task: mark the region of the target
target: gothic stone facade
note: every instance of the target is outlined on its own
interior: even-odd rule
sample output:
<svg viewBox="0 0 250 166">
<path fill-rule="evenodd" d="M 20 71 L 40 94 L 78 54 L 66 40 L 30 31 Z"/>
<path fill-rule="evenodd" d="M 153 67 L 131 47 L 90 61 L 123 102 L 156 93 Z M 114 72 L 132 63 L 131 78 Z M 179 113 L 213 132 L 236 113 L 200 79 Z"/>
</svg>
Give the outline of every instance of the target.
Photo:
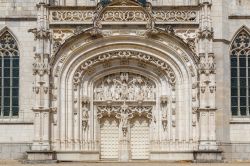
<svg viewBox="0 0 250 166">
<path fill-rule="evenodd" d="M 1 0 L 0 7 L 1 97 L 0 132 L 0 159 L 57 160 L 65 161 L 108 160 L 127 161 L 140 159 L 147 160 L 179 160 L 216 161 L 225 160 L 229 161 L 250 159 L 250 128 L 249 103 L 250 65 L 249 57 L 250 30 L 250 4 L 248 0 L 151 0 L 147 2 L 131 0 L 116 0 L 108 1 L 84 0 L 19 0 L 15 1 Z"/>
</svg>

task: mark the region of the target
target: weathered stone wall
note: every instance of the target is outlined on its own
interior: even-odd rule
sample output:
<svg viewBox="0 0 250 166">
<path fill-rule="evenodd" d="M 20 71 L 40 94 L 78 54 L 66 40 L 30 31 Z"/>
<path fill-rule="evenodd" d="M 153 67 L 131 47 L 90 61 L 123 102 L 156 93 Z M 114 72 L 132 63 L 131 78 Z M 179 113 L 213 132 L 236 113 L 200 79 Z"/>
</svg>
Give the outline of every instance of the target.
<svg viewBox="0 0 250 166">
<path fill-rule="evenodd" d="M 231 88 L 230 69 L 230 57 L 229 52 L 232 40 L 240 28 L 243 26 L 250 28 L 249 11 L 250 6 L 249 1 L 245 0 L 241 0 L 241 4 L 238 0 L 223 0 L 221 1 L 213 1 L 212 12 L 212 16 L 214 32 L 214 54 L 215 52 L 217 71 L 216 70 L 217 96 L 216 94 L 217 101 L 217 117 L 216 121 L 217 137 L 221 145 L 221 150 L 224 151 L 223 155 L 226 160 L 249 160 L 250 156 L 248 151 L 250 147 L 250 141 L 249 136 L 250 132 L 250 122 L 248 118 L 234 119 L 231 116 L 231 96 L 230 92 Z"/>
<path fill-rule="evenodd" d="M 28 29 L 34 28 L 36 25 L 36 1 L 32 0 L 1 0 L 0 5 L 0 32 L 7 30 L 12 34 L 17 41 L 19 50 L 20 62 L 20 67 L 19 96 L 19 117 L 11 119 L 7 118 L 0 119 L 0 159 L 20 159 L 25 157 L 25 152 L 30 149 L 31 144 L 33 139 L 33 113 L 31 107 L 33 102 L 32 91 L 33 76 L 32 75 L 32 66 L 35 46 L 34 41 L 34 37 L 32 33 L 28 33 Z"/>
<path fill-rule="evenodd" d="M 33 124 L 31 123 L 18 123 L 14 124 L 8 123 L 0 123 L 0 160 L 3 159 L 22 159 L 26 157 L 26 151 L 30 149 L 33 138 Z"/>
<path fill-rule="evenodd" d="M 38 0 L 1 0 L 0 3 L 0 17 L 10 17 L 17 16 L 19 17 L 24 16 L 28 17 L 31 16 L 35 16 L 36 14 L 36 2 L 37 4 Z"/>
<path fill-rule="evenodd" d="M 27 158 L 26 151 L 30 150 L 31 146 L 31 143 L 0 143 L 0 160 L 12 159 L 16 160 L 20 159 L 24 159 Z"/>
</svg>

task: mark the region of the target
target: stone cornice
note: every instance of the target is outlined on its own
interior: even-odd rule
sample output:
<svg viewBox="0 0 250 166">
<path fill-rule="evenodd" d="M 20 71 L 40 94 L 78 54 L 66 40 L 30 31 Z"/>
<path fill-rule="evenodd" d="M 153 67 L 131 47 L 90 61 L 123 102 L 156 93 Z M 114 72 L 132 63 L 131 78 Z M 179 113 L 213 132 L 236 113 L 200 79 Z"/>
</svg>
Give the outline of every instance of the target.
<svg viewBox="0 0 250 166">
<path fill-rule="evenodd" d="M 37 17 L 35 16 L 8 16 L 6 17 L 0 17 L 0 21 L 36 21 L 37 19 Z"/>
<path fill-rule="evenodd" d="M 250 19 L 250 15 L 231 15 L 227 17 L 229 18 L 227 19 Z"/>
</svg>

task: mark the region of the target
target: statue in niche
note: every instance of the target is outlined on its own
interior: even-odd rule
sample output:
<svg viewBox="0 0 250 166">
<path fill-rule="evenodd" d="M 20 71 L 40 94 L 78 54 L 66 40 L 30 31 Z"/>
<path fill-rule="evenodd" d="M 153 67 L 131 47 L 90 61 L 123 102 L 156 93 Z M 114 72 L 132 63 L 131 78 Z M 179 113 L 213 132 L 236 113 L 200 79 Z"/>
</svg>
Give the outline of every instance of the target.
<svg viewBox="0 0 250 166">
<path fill-rule="evenodd" d="M 167 128 L 168 119 L 167 114 L 168 110 L 167 107 L 163 107 L 162 115 L 162 119 L 163 129 L 166 130 Z"/>
<path fill-rule="evenodd" d="M 86 130 L 86 129 L 88 126 L 88 117 L 89 119 L 88 111 L 88 107 L 87 109 L 86 105 L 84 105 L 82 111 L 82 125 L 84 130 Z"/>
<path fill-rule="evenodd" d="M 166 131 L 168 123 L 168 100 L 167 96 L 162 96 L 161 98 L 162 112 L 162 123 L 164 131 Z"/>
<path fill-rule="evenodd" d="M 128 114 L 127 113 L 122 111 L 121 116 L 121 122 L 122 128 L 127 128 L 128 126 Z"/>
</svg>

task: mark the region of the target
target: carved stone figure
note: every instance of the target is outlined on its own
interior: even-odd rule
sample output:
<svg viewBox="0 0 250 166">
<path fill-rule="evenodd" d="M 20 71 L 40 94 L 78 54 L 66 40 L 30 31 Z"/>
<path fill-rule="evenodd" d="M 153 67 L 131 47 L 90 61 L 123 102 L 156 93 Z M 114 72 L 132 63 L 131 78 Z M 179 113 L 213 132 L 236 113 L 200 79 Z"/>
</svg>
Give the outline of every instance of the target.
<svg viewBox="0 0 250 166">
<path fill-rule="evenodd" d="M 88 120 L 89 116 L 88 113 L 88 109 L 85 104 L 82 110 L 82 125 L 84 130 L 86 130 L 86 129 L 88 126 Z"/>
<path fill-rule="evenodd" d="M 120 75 L 116 74 L 114 75 L 110 75 L 106 77 L 98 83 L 94 90 L 94 99 L 98 101 L 112 100 L 113 101 L 136 101 L 151 100 L 151 101 L 155 100 L 155 86 L 153 82 L 145 77 L 138 75 L 130 73 L 120 73 Z"/>
</svg>

